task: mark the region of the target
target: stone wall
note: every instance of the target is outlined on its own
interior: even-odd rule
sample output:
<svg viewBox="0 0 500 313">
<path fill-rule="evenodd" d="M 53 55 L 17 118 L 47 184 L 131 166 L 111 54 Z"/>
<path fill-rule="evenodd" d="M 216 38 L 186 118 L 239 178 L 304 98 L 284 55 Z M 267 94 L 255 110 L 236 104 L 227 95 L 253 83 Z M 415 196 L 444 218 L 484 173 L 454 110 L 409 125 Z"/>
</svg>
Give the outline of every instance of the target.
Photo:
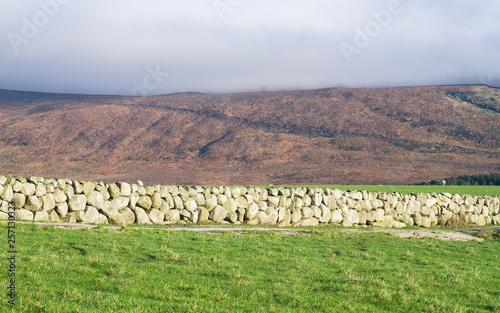
<svg viewBox="0 0 500 313">
<path fill-rule="evenodd" d="M 0 176 L 0 219 L 8 219 L 9 205 L 16 207 L 16 219 L 23 220 L 62 222 L 81 222 L 99 224 L 146 224 L 191 223 L 210 221 L 217 223 L 313 226 L 320 224 L 329 224 L 346 226 L 365 225 L 388 227 L 400 227 L 416 225 L 426 227 L 439 225 L 470 224 L 481 226 L 489 224 L 500 224 L 500 214 L 499 197 L 461 195 L 444 193 L 436 194 L 416 194 L 382 193 L 362 191 L 342 191 L 335 189 L 305 188 L 205 187 L 192 187 L 131 184 L 125 182 L 106 184 L 102 182 L 83 182 L 66 179 L 46 179 L 39 177 L 10 177 Z"/>
</svg>

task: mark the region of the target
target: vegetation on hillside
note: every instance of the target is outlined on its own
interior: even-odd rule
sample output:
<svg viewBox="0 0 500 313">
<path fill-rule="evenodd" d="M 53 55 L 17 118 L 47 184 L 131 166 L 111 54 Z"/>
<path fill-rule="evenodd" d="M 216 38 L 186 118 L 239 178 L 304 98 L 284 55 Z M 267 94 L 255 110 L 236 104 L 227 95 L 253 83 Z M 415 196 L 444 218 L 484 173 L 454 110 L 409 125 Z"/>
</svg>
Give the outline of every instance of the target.
<svg viewBox="0 0 500 313">
<path fill-rule="evenodd" d="M 446 185 L 457 185 L 474 186 L 472 185 L 479 186 L 500 186 L 500 173 L 493 173 L 491 174 L 467 175 L 455 177 L 444 178 L 445 182 L 446 180 Z M 416 185 L 438 185 L 439 181 L 435 180 L 430 181 L 432 182 L 423 182 Z"/>
</svg>

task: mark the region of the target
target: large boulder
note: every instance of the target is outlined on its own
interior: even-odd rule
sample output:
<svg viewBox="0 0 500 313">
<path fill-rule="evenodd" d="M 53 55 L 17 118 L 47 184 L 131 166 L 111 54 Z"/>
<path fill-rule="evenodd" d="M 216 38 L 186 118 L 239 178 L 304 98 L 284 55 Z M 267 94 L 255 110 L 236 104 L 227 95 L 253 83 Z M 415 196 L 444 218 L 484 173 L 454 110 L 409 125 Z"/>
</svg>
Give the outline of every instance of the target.
<svg viewBox="0 0 500 313">
<path fill-rule="evenodd" d="M 40 201 L 40 198 L 35 196 L 29 196 L 26 201 L 25 208 L 30 211 L 40 211 L 42 208 L 43 203 L 44 202 Z"/>
<path fill-rule="evenodd" d="M 144 210 L 138 207 L 135 209 L 136 217 L 136 223 L 139 224 L 150 224 L 150 220 L 148 216 Z"/>
<path fill-rule="evenodd" d="M 150 220 L 155 224 L 163 224 L 164 218 L 164 214 L 160 211 L 156 209 L 153 209 L 149 214 Z"/>
<path fill-rule="evenodd" d="M 221 206 L 216 206 L 211 212 L 210 216 L 212 221 L 213 221 L 216 223 L 221 223 L 227 216 L 227 211 Z"/>
<path fill-rule="evenodd" d="M 96 208 L 91 206 L 87 206 L 83 220 L 83 222 L 88 223 L 95 224 L 98 222 L 99 218 L 99 212 Z"/>
<path fill-rule="evenodd" d="M 102 209 L 105 200 L 104 199 L 103 195 L 97 191 L 92 190 L 87 192 L 87 204 L 99 210 Z M 84 186 L 84 188 L 86 184 L 87 185 L 86 183 Z M 93 183 L 92 186 L 94 186 Z"/>
<path fill-rule="evenodd" d="M 77 194 L 79 195 L 74 195 L 70 200 L 68 204 L 69 205 L 69 209 L 71 212 L 80 211 L 84 211 L 86 207 L 87 201 L 87 199 L 85 195 Z"/>
<path fill-rule="evenodd" d="M 31 211 L 24 209 L 20 209 L 22 210 L 16 210 L 15 215 L 16 219 L 19 220 L 27 220 L 32 221 L 34 217 L 34 215 Z"/>
<path fill-rule="evenodd" d="M 143 195 L 145 196 L 140 196 L 138 201 L 137 204 L 140 207 L 144 209 L 149 210 L 150 209 L 152 205 L 152 201 L 150 197 L 151 196 Z"/>
</svg>

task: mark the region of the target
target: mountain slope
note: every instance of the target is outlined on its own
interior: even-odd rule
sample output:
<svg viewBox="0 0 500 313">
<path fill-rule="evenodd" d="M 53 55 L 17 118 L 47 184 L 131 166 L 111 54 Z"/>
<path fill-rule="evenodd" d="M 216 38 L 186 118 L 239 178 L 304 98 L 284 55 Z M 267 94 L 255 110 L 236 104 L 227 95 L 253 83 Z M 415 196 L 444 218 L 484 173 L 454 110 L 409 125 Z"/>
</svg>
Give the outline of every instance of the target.
<svg viewBox="0 0 500 313">
<path fill-rule="evenodd" d="M 188 93 L 137 98 L 127 97 L 48 94 L 8 91 L 0 91 L 0 173 L 84 179 L 101 179 L 107 181 L 141 179 L 146 182 L 169 184 L 292 184 L 411 183 L 458 175 L 494 172 L 500 168 L 500 114 L 494 109 L 500 98 L 500 90 L 482 86 L 447 86 L 443 87 L 413 87 L 366 89 L 327 89 L 307 91 L 268 92 L 219 95 Z M 486 99 L 487 105 L 481 106 L 481 99 Z"/>
</svg>

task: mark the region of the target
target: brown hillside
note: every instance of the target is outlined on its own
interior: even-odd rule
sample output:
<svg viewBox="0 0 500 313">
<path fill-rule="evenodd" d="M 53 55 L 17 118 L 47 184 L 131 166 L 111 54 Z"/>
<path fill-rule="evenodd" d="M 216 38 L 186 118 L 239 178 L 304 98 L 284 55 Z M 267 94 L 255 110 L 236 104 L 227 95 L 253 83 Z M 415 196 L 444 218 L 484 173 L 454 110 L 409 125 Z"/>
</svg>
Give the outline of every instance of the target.
<svg viewBox="0 0 500 313">
<path fill-rule="evenodd" d="M 137 98 L 112 96 L 89 96 L 0 91 L 0 173 L 109 181 L 142 179 L 145 183 L 217 185 L 222 184 L 405 184 L 458 175 L 495 172 L 500 170 L 500 114 L 497 109 L 500 102 L 500 90 L 482 86 L 446 86 L 367 89 L 328 89 L 308 91 L 265 92 L 218 95 L 188 93 Z"/>
</svg>

